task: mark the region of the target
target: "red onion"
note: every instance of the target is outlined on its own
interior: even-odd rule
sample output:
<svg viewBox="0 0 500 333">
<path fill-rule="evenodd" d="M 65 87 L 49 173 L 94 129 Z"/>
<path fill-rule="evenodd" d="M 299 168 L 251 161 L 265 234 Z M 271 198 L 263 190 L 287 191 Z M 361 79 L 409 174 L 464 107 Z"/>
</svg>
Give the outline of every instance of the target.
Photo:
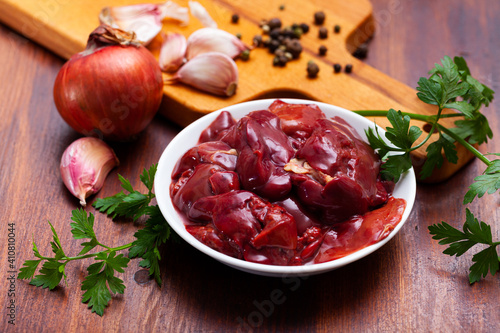
<svg viewBox="0 0 500 333">
<path fill-rule="evenodd" d="M 98 136 L 109 140 L 123 141 L 134 139 L 150 122 L 158 110 L 162 96 L 163 84 L 161 70 L 157 61 L 152 54 L 135 39 L 135 34 L 112 28 L 106 25 L 101 25 L 91 33 L 85 50 L 71 57 L 61 69 L 56 79 L 54 87 L 54 99 L 56 107 L 64 120 L 74 129 L 80 133 L 89 136 Z"/>
</svg>

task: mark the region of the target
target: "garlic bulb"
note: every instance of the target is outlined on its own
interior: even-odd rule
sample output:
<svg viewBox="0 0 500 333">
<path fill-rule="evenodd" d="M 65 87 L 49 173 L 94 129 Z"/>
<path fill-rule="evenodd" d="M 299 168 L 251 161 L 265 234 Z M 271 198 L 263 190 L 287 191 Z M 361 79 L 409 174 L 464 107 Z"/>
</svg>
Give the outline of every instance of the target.
<svg viewBox="0 0 500 333">
<path fill-rule="evenodd" d="M 218 52 L 223 53 L 232 58 L 237 58 L 243 51 L 251 49 L 235 36 L 228 32 L 217 28 L 202 28 L 193 32 L 187 39 L 186 58 L 189 60 L 200 54 L 208 52 Z"/>
<path fill-rule="evenodd" d="M 186 39 L 183 34 L 177 33 L 170 33 L 164 35 L 162 45 L 160 50 L 159 59 L 159 63 L 162 70 L 166 72 L 175 72 L 184 62 L 184 57 L 186 49 Z"/>
<path fill-rule="evenodd" d="M 192 15 L 198 19 L 202 24 L 204 27 L 208 27 L 217 28 L 217 23 L 215 22 L 207 11 L 199 2 L 195 1 L 189 1 L 189 7 Z"/>
<path fill-rule="evenodd" d="M 217 95 L 228 96 L 232 96 L 236 91 L 238 79 L 238 69 L 233 59 L 224 54 L 216 52 L 210 52 L 201 54 L 187 62 L 176 72 L 175 76 L 165 83 L 174 83 L 178 81 L 210 93 Z"/>
<path fill-rule="evenodd" d="M 82 206 L 86 205 L 85 199 L 91 195 L 98 192 L 102 188 L 105 179 L 108 174 L 119 162 L 113 150 L 105 143 L 99 139 L 91 137 L 84 137 L 73 142 L 64 152 L 61 159 L 60 170 L 63 181 L 65 185 L 72 194 L 79 199 Z"/>
</svg>

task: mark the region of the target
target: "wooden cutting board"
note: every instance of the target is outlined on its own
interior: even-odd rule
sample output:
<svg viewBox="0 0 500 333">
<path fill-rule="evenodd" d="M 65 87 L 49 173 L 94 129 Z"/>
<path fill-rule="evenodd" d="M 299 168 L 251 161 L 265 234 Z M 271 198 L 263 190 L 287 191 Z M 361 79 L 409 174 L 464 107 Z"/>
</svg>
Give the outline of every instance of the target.
<svg viewBox="0 0 500 333">
<path fill-rule="evenodd" d="M 365 64 L 351 55 L 358 46 L 372 36 L 377 25 L 373 18 L 371 3 L 367 0 L 325 0 L 321 1 L 279 0 L 199 0 L 222 29 L 234 34 L 240 33 L 244 42 L 250 45 L 254 36 L 261 33 L 258 23 L 263 19 L 279 17 L 285 26 L 294 23 L 307 23 L 312 29 L 300 39 L 304 49 L 299 59 L 289 62 L 285 68 L 271 66 L 273 57 L 266 49 L 253 49 L 249 61 L 237 60 L 239 75 L 239 83 L 236 95 L 228 98 L 217 97 L 180 84 L 166 85 L 160 112 L 173 121 L 184 126 L 206 113 L 237 103 L 255 99 L 274 97 L 291 97 L 311 99 L 336 105 L 352 110 L 369 109 L 386 110 L 390 108 L 420 114 L 436 114 L 435 108 L 421 102 L 416 96 L 416 91 Z M 6 0 L 0 0 L 0 20 L 20 33 L 66 59 L 85 48 L 89 33 L 99 25 L 98 16 L 101 9 L 106 6 L 116 6 L 151 2 L 142 0 Z M 425 182 L 437 182 L 448 178 L 474 157 L 460 145 L 458 164 L 446 163 Z M 203 26 L 193 16 L 187 26 L 181 27 L 174 21 L 164 20 L 164 31 L 178 31 L 186 36 Z M 324 25 L 328 30 L 328 39 L 318 39 L 318 26 L 313 25 L 313 14 L 321 10 L 325 12 L 326 18 Z M 321 67 L 317 79 L 307 79 L 306 68 L 308 60 L 313 60 Z M 414 166 L 418 172 L 425 159 L 425 146 L 413 154 Z M 333 63 L 354 65 L 352 73 L 333 73 Z M 157 37 L 148 48 L 157 56 L 161 42 L 161 37 Z M 319 45 L 325 45 L 328 49 L 326 56 L 318 56 Z M 231 24 L 231 17 L 236 12 L 240 17 L 238 24 Z M 376 118 L 376 122 L 383 126 L 388 125 L 386 118 Z M 188 0 L 175 0 L 179 5 L 188 7 Z M 340 33 L 334 33 L 333 28 L 337 24 L 341 26 Z M 423 129 L 425 124 L 421 122 L 413 122 Z"/>
</svg>

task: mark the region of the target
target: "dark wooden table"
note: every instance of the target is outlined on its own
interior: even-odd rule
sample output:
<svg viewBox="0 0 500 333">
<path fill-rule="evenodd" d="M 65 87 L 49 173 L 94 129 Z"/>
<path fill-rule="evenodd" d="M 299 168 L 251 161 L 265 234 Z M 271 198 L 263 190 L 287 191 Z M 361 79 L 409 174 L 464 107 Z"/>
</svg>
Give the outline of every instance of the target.
<svg viewBox="0 0 500 333">
<path fill-rule="evenodd" d="M 499 275 L 491 276 L 471 286 L 468 282 L 468 271 L 473 253 L 467 253 L 458 259 L 441 254 L 444 248 L 431 239 L 426 227 L 443 220 L 457 227 L 463 224 L 466 212 L 461 202 L 468 185 L 485 168 L 478 160 L 473 161 L 451 179 L 441 184 L 419 186 L 413 212 L 401 232 L 379 251 L 359 261 L 329 273 L 302 279 L 284 279 L 255 276 L 229 268 L 183 244 L 165 246 L 161 268 L 164 284 L 160 290 L 153 280 L 141 285 L 135 282 L 134 275 L 140 268 L 134 259 L 122 277 L 127 287 L 124 294 L 113 298 L 103 317 L 92 314 L 81 301 L 80 285 L 91 261 L 69 263 L 67 268 L 68 280 L 53 291 L 34 287 L 23 281 L 9 282 L 8 243 L 8 224 L 15 226 L 15 256 L 14 271 L 18 271 L 24 261 L 32 258 L 31 241 L 34 236 L 41 253 L 49 253 L 50 231 L 47 220 L 52 222 L 68 252 L 77 254 L 80 242 L 72 239 L 69 226 L 71 210 L 77 207 L 77 202 L 64 187 L 59 176 L 59 159 L 64 149 L 79 136 L 62 121 L 53 103 L 52 85 L 63 60 L 4 26 L 0 26 L 0 218 L 1 250 L 0 302 L 2 309 L 0 331 L 39 332 L 73 331 L 104 332 L 125 331 L 202 332 L 257 331 L 298 332 L 329 331 L 355 332 L 438 331 L 443 332 L 500 331 Z M 412 87 L 444 55 L 463 55 L 476 77 L 496 90 L 500 89 L 500 2 L 492 0 L 390 0 L 373 0 L 377 31 L 371 43 L 367 63 Z M 139 186 L 138 173 L 158 160 L 164 148 L 180 129 L 158 116 L 136 143 L 112 145 L 121 161 L 120 167 L 112 172 L 99 196 L 109 196 L 120 190 L 118 172 Z M 103 242 L 115 245 L 130 242 L 139 225 L 113 222 L 101 214 L 96 215 L 96 230 Z M 496 194 L 486 196 L 467 206 L 479 218 L 491 224 L 495 240 L 500 238 L 498 198 Z M 499 101 L 495 100 L 485 112 L 496 137 L 480 149 L 484 152 L 500 152 Z M 12 298 L 15 302 L 15 326 L 8 324 L 8 306 Z M 275 304 L 270 302 L 276 289 L 284 295 Z M 8 294 L 13 287 L 16 295 Z"/>
</svg>

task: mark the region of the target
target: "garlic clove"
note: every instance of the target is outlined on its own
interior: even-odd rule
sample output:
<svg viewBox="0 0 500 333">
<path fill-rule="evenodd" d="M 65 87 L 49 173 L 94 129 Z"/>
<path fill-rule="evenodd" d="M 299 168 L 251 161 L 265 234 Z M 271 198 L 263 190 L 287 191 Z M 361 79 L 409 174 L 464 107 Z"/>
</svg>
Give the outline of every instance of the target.
<svg viewBox="0 0 500 333">
<path fill-rule="evenodd" d="M 164 34 L 159 56 L 159 63 L 162 70 L 166 72 L 175 72 L 184 62 L 184 57 L 186 49 L 186 39 L 183 34 L 177 33 L 170 33 L 168 34 Z"/>
<path fill-rule="evenodd" d="M 218 52 L 223 53 L 232 58 L 237 58 L 243 51 L 251 49 L 248 46 L 235 36 L 228 32 L 217 28 L 203 28 L 197 30 L 190 35 L 187 40 L 186 57 L 189 60 L 200 54 L 208 52 Z"/>
<path fill-rule="evenodd" d="M 238 79 L 238 70 L 236 64 L 232 58 L 224 54 L 216 52 L 207 52 L 200 55 L 192 59 L 182 66 L 176 73 L 174 77 L 165 83 L 171 83 L 179 81 L 183 83 L 204 91 L 217 95 L 226 96 L 232 96 L 236 91 Z"/>
<path fill-rule="evenodd" d="M 195 1 L 189 1 L 189 7 L 192 15 L 198 19 L 202 24 L 204 27 L 208 27 L 217 28 L 217 24 L 212 18 L 208 12 L 199 2 Z"/>
<path fill-rule="evenodd" d="M 98 192 L 102 187 L 106 177 L 111 170 L 119 164 L 119 162 L 113 150 L 105 143 L 99 139 L 91 137 L 85 137 L 77 140 L 67 147 L 62 156 L 60 166 L 60 170 L 63 181 L 65 185 L 72 194 L 79 199 L 82 206 L 86 206 L 86 198 L 93 194 Z"/>
<path fill-rule="evenodd" d="M 149 44 L 154 37 L 162 30 L 162 17 L 163 13 L 160 9 L 158 5 L 150 4 L 140 4 L 138 5 L 134 5 L 114 7 L 106 7 L 102 9 L 99 15 L 99 21 L 112 27 L 135 33 L 139 41 L 145 45 Z"/>
<path fill-rule="evenodd" d="M 166 1 L 165 3 L 158 5 L 161 12 L 161 19 L 168 18 L 173 19 L 180 22 L 178 23 L 182 26 L 187 26 L 189 22 L 189 11 L 187 7 L 183 7 L 172 1 Z"/>
</svg>

